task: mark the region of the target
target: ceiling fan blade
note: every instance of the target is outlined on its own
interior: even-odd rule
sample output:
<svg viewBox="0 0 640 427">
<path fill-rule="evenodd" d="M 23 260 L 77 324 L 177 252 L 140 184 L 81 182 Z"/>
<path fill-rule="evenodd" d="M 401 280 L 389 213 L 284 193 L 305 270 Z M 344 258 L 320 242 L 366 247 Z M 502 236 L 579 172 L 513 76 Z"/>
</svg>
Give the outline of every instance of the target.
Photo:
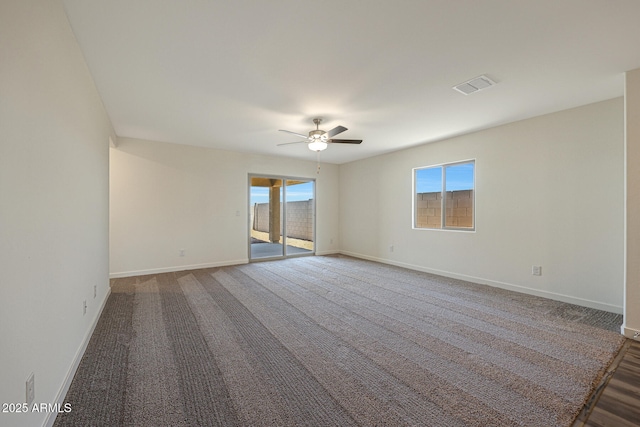
<svg viewBox="0 0 640 427">
<path fill-rule="evenodd" d="M 285 143 L 277 144 L 277 146 L 289 145 L 293 144 L 304 143 L 309 143 L 308 139 L 303 141 L 298 141 Z"/>
<path fill-rule="evenodd" d="M 308 139 L 308 135 L 305 135 L 298 133 L 286 130 L 279 129 L 281 130 L 278 131 L 280 131 L 292 134 L 298 136 L 302 138 Z"/>
<path fill-rule="evenodd" d="M 353 144 L 361 144 L 362 142 L 362 140 L 344 139 L 331 139 L 327 142 L 334 143 Z"/>
<path fill-rule="evenodd" d="M 334 136 L 347 130 L 349 130 L 345 127 L 341 126 L 336 126 L 336 127 L 330 130 L 326 133 L 329 138 L 330 138 Z"/>
</svg>

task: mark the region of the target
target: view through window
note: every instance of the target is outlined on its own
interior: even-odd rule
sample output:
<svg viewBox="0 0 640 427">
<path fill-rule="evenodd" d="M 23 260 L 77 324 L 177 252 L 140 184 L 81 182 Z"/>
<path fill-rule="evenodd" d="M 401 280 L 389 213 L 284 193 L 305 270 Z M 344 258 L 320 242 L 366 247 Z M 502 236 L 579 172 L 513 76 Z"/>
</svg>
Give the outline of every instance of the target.
<svg viewBox="0 0 640 427">
<path fill-rule="evenodd" d="M 314 253 L 315 209 L 315 181 L 306 179 L 262 176 L 250 176 L 249 201 L 250 236 L 250 260 L 303 255 Z"/>
<path fill-rule="evenodd" d="M 414 169 L 414 228 L 439 229 L 452 229 L 473 230 L 475 226 L 474 214 L 475 196 L 475 160 L 459 162 Z"/>
</svg>

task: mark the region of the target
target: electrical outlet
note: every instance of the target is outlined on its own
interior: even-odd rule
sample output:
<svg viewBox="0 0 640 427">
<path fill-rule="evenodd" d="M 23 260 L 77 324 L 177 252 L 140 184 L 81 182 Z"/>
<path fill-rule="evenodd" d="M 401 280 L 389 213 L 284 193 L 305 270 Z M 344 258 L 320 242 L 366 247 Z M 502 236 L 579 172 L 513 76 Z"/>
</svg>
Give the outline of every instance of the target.
<svg viewBox="0 0 640 427">
<path fill-rule="evenodd" d="M 531 274 L 535 276 L 541 276 L 542 274 L 542 267 L 540 266 L 534 266 L 536 265 L 532 266 L 532 272 Z"/>
<path fill-rule="evenodd" d="M 86 315 L 87 308 L 87 304 L 86 300 L 83 300 L 83 315 Z"/>
<path fill-rule="evenodd" d="M 394 245 L 390 245 L 389 247 L 389 251 L 392 252 L 394 252 Z"/>
<path fill-rule="evenodd" d="M 94 285 L 94 296 L 93 294 L 94 300 L 97 296 L 97 285 Z"/>
<path fill-rule="evenodd" d="M 185 249 L 180 249 L 179 251 L 179 255 L 180 257 L 184 257 L 185 255 Z"/>
<path fill-rule="evenodd" d="M 34 373 L 31 373 L 26 382 L 26 403 L 30 406 L 33 402 L 35 398 L 35 392 Z"/>
</svg>

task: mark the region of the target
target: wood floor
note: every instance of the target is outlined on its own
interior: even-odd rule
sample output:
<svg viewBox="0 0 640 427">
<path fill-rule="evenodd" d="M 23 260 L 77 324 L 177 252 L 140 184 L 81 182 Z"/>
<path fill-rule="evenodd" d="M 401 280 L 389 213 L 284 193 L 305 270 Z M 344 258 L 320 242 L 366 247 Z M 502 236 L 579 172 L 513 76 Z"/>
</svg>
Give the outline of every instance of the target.
<svg viewBox="0 0 640 427">
<path fill-rule="evenodd" d="M 608 382 L 604 384 L 604 388 L 594 394 L 594 404 L 588 405 L 584 412 L 575 423 L 573 427 L 623 427 L 640 426 L 640 342 L 629 340 L 625 345 L 617 361 L 612 364 L 608 378 Z"/>
</svg>

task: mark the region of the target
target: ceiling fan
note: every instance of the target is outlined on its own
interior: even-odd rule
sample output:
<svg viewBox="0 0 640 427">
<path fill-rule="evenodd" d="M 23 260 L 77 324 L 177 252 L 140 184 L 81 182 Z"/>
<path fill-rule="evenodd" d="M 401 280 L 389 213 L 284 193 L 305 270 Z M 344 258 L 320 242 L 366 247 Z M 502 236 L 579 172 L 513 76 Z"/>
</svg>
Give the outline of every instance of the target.
<svg viewBox="0 0 640 427">
<path fill-rule="evenodd" d="M 325 150 L 328 146 L 328 144 L 336 143 L 349 144 L 358 144 L 362 143 L 362 140 L 345 139 L 334 139 L 333 137 L 347 130 L 347 128 L 342 126 L 337 126 L 328 131 L 320 130 L 319 126 L 322 121 L 322 118 L 314 118 L 312 122 L 316 125 L 316 129 L 309 132 L 308 136 L 298 133 L 286 130 L 278 130 L 280 131 L 290 133 L 305 139 L 304 140 L 287 143 L 278 144 L 278 146 L 302 143 L 307 143 L 310 150 L 318 152 Z"/>
</svg>

